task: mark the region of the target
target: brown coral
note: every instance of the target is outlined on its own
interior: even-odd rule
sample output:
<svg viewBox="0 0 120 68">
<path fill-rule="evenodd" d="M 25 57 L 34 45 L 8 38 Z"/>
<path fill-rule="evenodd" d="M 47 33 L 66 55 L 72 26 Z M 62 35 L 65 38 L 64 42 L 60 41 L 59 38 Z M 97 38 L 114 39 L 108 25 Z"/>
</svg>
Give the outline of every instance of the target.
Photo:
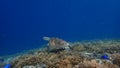
<svg viewBox="0 0 120 68">
<path fill-rule="evenodd" d="M 31 55 L 31 53 L 27 55 L 22 55 L 16 58 L 11 62 L 12 66 L 12 68 L 22 68 L 24 66 L 36 66 L 38 64 L 47 66 L 45 67 L 48 68 L 120 68 L 117 66 L 120 66 L 119 63 L 120 65 L 120 54 L 113 54 L 111 57 L 113 58 L 110 60 L 112 63 L 112 60 L 114 64 L 110 63 L 103 59 L 104 60 L 102 60 L 99 57 L 104 54 L 101 54 L 103 53 L 108 49 L 115 47 L 114 50 L 111 50 L 112 52 L 115 51 L 119 52 L 120 51 L 115 48 L 118 48 L 114 45 L 117 45 L 119 50 L 120 46 L 118 46 L 119 42 L 110 43 L 112 42 L 110 41 L 101 42 L 99 41 L 95 41 L 95 44 L 94 42 L 90 42 L 86 43 L 88 42 L 79 43 L 71 44 L 72 45 L 72 49 L 68 51 L 66 50 L 61 51 L 57 53 L 49 52 L 47 50 L 43 49 L 45 51 L 41 51 L 35 52 L 37 54 L 34 54 L 34 52 L 33 50 Z M 103 62 L 101 63 L 97 62 L 96 59 L 97 59 L 101 60 Z M 56 42 L 53 44 L 58 44 L 58 43 L 62 45 L 62 43 Z M 88 55 L 88 54 L 92 54 L 89 56 Z M 87 55 L 88 57 L 84 57 Z M 92 55 L 94 55 L 95 53 L 95 56 Z M 92 56 L 93 58 L 90 57 Z M 51 45 L 53 45 L 52 43 Z M 98 53 L 99 51 L 100 53 Z M 93 53 L 94 51 L 94 54 Z M 101 55 L 98 55 L 99 54 Z M 96 56 L 97 55 L 99 56 Z"/>
<path fill-rule="evenodd" d="M 65 59 L 63 60 L 62 60 L 56 64 L 57 68 L 72 68 L 72 63 L 69 61 L 71 60 Z"/>
<path fill-rule="evenodd" d="M 115 58 L 113 61 L 113 63 L 119 66 L 120 66 L 120 58 Z"/>
<path fill-rule="evenodd" d="M 88 61 L 86 60 L 82 63 L 80 63 L 73 68 L 120 68 L 117 66 L 107 62 L 102 64 L 100 64 L 95 60 Z"/>
</svg>

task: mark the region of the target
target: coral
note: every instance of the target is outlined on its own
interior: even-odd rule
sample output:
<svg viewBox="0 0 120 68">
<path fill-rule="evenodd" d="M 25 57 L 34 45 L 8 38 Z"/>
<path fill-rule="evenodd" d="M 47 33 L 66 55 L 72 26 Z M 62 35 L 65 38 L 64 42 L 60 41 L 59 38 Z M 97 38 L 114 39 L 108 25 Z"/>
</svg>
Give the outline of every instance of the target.
<svg viewBox="0 0 120 68">
<path fill-rule="evenodd" d="M 120 66 L 120 54 L 114 54 L 111 56 L 113 59 L 113 63 L 119 66 Z"/>
<path fill-rule="evenodd" d="M 96 60 L 86 61 L 86 60 L 82 63 L 77 64 L 79 65 L 74 65 L 76 66 L 72 68 L 120 68 L 117 66 L 109 63 L 99 64 Z"/>
<path fill-rule="evenodd" d="M 60 62 L 56 63 L 56 67 L 59 68 L 72 68 L 72 62 L 71 64 L 70 60 L 66 59 L 62 60 Z"/>
<path fill-rule="evenodd" d="M 8 61 L 7 64 L 8 62 L 13 66 L 10 68 L 25 68 L 32 67 L 55 68 L 119 68 L 120 64 L 120 53 L 119 55 L 120 49 L 119 51 L 120 47 L 120 43 L 119 41 L 111 40 L 102 40 L 104 41 L 100 40 L 101 41 L 97 40 L 99 41 L 84 41 L 72 43 L 70 44 L 71 48 L 70 50 L 60 50 L 61 48 L 57 47 L 59 48 L 54 47 L 56 48 L 53 47 L 53 49 L 51 48 L 52 50 L 48 52 L 48 51 L 47 47 L 41 49 L 33 50 L 30 51 L 25 53 L 26 54 L 18 55 L 13 59 L 12 57 L 12 61 Z M 105 55 L 109 55 L 107 56 L 111 59 L 106 60 L 101 58 L 101 56 Z M 62 46 L 62 43 L 57 41 L 58 42 L 53 42 L 56 44 L 61 44 L 58 46 Z M 6 65 L 5 64 L 5 63 L 3 64 L 4 63 L 0 64 L 0 66 Z M 55 37 L 54 41 L 57 40 L 61 41 L 59 40 L 61 39 L 56 39 Z M 46 40 L 50 39 L 49 40 L 52 38 L 48 39 L 50 38 L 45 38 Z M 50 43 L 50 46 L 54 46 L 53 44 L 51 45 Z M 54 52 L 50 52 L 53 50 L 54 50 Z M 117 54 L 114 54 L 115 53 Z"/>
<path fill-rule="evenodd" d="M 70 66 L 78 64 L 78 63 L 83 61 L 84 59 L 84 58 L 74 54 L 74 55 L 71 54 L 67 52 L 63 51 L 63 52 L 58 53 L 60 54 L 50 53 L 42 53 L 42 52 L 38 54 L 40 55 L 31 55 L 23 56 L 18 58 L 10 64 L 12 64 L 12 67 L 18 67 L 19 68 L 29 65 L 29 66 L 32 65 L 34 66 L 38 64 L 43 64 L 44 63 L 47 67 L 51 68 L 52 67 L 58 67 L 59 64 L 59 67 L 63 66 L 67 64 L 68 64 L 67 67 L 69 66 L 70 68 Z M 69 64 L 67 63 L 71 63 L 71 65 Z"/>
</svg>

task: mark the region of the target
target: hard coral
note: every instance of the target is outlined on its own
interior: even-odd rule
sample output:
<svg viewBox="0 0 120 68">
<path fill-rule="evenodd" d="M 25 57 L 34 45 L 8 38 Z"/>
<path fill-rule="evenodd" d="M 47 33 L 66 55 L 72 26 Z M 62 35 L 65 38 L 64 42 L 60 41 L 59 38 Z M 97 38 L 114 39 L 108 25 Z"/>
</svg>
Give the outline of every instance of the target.
<svg viewBox="0 0 120 68">
<path fill-rule="evenodd" d="M 113 60 L 113 63 L 119 66 L 120 66 L 120 54 L 114 54 L 111 56 Z"/>
<path fill-rule="evenodd" d="M 86 61 L 88 60 L 86 60 L 82 63 L 80 63 L 74 67 L 72 68 L 119 68 L 119 67 L 110 63 L 99 64 L 96 60 Z"/>
<path fill-rule="evenodd" d="M 49 52 L 48 53 L 47 48 L 43 49 L 43 51 L 39 51 L 35 53 L 37 54 L 28 54 L 22 55 L 11 62 L 12 66 L 11 68 L 20 68 L 33 66 L 35 67 L 37 67 L 35 66 L 39 64 L 38 68 L 39 67 L 52 68 L 120 68 L 120 67 L 118 67 L 120 63 L 120 54 L 113 54 L 113 55 L 110 53 L 109 52 L 105 53 L 107 49 L 107 48 L 111 48 L 115 47 L 115 50 L 115 51 L 119 52 L 119 50 L 116 50 L 118 46 L 119 49 L 120 47 L 120 46 L 117 45 L 120 44 L 119 42 L 110 43 L 113 41 L 107 41 L 103 42 L 97 41 L 94 42 L 90 42 L 86 43 L 86 42 L 81 43 L 77 43 L 71 44 L 69 45 L 72 45 L 72 49 L 68 50 L 62 50 L 59 52 Z M 56 50 L 56 51 L 60 49 L 59 46 L 62 46 L 64 47 L 61 42 L 57 41 L 59 39 L 54 38 L 54 41 L 50 42 L 53 43 L 48 45 L 52 47 L 51 49 Z M 101 56 L 105 54 L 111 54 L 109 55 L 110 59 L 107 59 L 111 62 L 106 61 L 108 60 L 101 59 Z M 52 38 L 47 38 L 45 39 L 49 40 Z M 58 47 L 53 48 L 55 47 L 53 46 L 58 46 Z M 57 45 L 58 43 L 62 45 Z M 113 52 L 114 50 L 110 50 Z M 55 43 L 56 45 L 52 44 Z M 34 52 L 35 51 L 31 52 L 34 53 Z M 56 43 L 55 41 L 56 39 Z M 115 46 L 116 44 L 117 46 Z M 100 60 L 97 60 L 98 59 Z"/>
<path fill-rule="evenodd" d="M 113 63 L 119 66 L 120 68 L 120 58 L 115 58 L 113 61 Z"/>
</svg>

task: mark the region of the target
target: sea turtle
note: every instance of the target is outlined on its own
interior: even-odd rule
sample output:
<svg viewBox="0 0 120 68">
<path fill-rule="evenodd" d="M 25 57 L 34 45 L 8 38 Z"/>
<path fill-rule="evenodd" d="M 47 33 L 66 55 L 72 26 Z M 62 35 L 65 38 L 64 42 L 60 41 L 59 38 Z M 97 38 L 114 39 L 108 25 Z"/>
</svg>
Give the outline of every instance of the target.
<svg viewBox="0 0 120 68">
<path fill-rule="evenodd" d="M 70 44 L 67 42 L 59 38 L 53 37 L 52 38 L 48 37 L 43 37 L 43 39 L 49 42 L 48 44 L 48 48 L 50 51 L 54 50 L 58 50 L 56 51 L 61 50 L 69 50 L 70 48 Z"/>
</svg>

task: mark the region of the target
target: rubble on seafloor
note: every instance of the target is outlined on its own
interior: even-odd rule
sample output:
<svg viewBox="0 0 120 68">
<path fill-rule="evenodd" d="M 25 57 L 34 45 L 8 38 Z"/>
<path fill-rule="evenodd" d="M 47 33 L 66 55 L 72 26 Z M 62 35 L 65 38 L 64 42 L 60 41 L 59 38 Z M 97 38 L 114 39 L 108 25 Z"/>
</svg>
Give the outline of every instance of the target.
<svg viewBox="0 0 120 68">
<path fill-rule="evenodd" d="M 85 41 L 70 43 L 69 46 L 72 47 L 68 50 L 66 50 L 64 49 L 57 52 L 56 53 L 57 49 L 54 49 L 54 51 L 48 51 L 48 48 L 46 47 L 38 49 L 32 51 L 32 50 L 27 52 L 27 53 L 20 55 L 14 56 L 14 58 L 8 62 L 6 62 L 12 65 L 11 66 L 10 68 L 120 68 L 120 40 L 94 40 L 96 41 L 92 40 L 94 41 Z M 5 65 L 6 64 L 5 62 L 0 62 L 1 63 L 0 65 L 1 67 Z M 106 55 L 108 59 L 107 59 L 101 56 L 104 56 L 104 54 L 106 58 Z"/>
</svg>

